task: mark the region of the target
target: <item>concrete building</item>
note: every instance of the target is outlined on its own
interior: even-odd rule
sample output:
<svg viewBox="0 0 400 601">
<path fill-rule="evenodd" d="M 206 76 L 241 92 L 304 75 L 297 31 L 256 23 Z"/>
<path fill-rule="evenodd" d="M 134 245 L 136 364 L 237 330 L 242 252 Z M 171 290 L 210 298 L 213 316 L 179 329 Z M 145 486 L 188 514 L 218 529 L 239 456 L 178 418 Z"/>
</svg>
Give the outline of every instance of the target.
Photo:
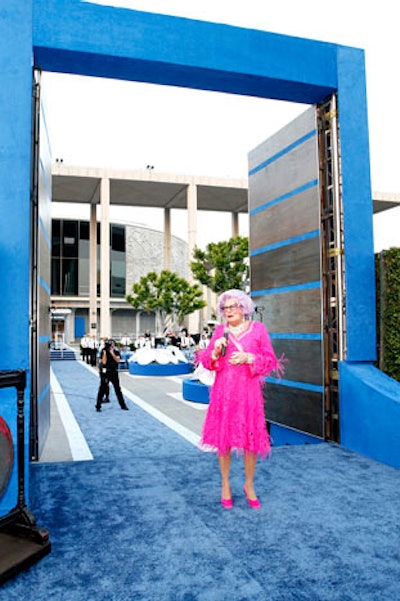
<svg viewBox="0 0 400 601">
<path fill-rule="evenodd" d="M 89 222 L 84 220 L 62 219 L 52 219 L 52 276 L 51 280 L 52 324 L 52 338 L 70 343 L 78 341 L 85 333 L 96 330 L 100 320 L 99 300 L 100 296 L 100 277 L 101 267 L 99 258 L 101 253 L 100 223 L 97 224 L 96 298 L 97 310 L 96 319 L 89 319 L 90 298 L 89 293 Z M 147 329 L 154 331 L 154 315 L 134 310 L 124 298 L 130 292 L 132 284 L 151 271 L 159 271 L 163 266 L 163 232 L 127 223 L 110 223 L 110 295 L 109 299 L 110 313 L 110 330 L 112 337 L 119 339 L 125 331 L 132 337 L 136 338 Z M 171 270 L 188 280 L 189 275 L 187 243 L 172 235 L 171 240 Z"/>
<path fill-rule="evenodd" d="M 89 207 L 90 219 L 62 218 L 52 219 L 52 262 L 51 297 L 53 337 L 63 336 L 67 343 L 79 340 L 85 332 L 101 336 L 120 337 L 125 331 L 135 337 L 148 328 L 154 331 L 154 315 L 135 311 L 124 298 L 130 292 L 132 284 L 150 271 L 172 270 L 192 282 L 189 264 L 197 239 L 198 211 L 222 211 L 232 214 L 231 229 L 226 231 L 226 238 L 239 234 L 239 215 L 247 213 L 247 180 L 232 180 L 156 173 L 152 170 L 138 171 L 122 171 L 68 166 L 59 161 L 52 165 L 52 201 L 60 206 L 65 203 Z M 114 206 L 131 207 L 151 207 L 163 211 L 164 226 L 162 231 L 137 226 L 124 220 L 111 222 L 110 213 Z M 213 295 L 205 289 L 204 293 L 208 304 L 204 310 L 189 316 L 186 326 L 193 333 L 199 332 L 215 310 Z M 171 209 L 185 209 L 187 213 L 187 242 L 171 233 Z"/>
</svg>

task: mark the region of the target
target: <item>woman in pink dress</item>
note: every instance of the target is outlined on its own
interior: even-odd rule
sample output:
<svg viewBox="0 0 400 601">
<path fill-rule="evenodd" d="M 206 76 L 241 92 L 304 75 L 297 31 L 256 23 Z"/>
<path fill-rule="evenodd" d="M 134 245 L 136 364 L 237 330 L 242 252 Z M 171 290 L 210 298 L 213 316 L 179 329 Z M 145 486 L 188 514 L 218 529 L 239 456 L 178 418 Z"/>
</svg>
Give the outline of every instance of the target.
<svg viewBox="0 0 400 601">
<path fill-rule="evenodd" d="M 232 495 L 229 479 L 232 452 L 243 455 L 245 476 L 245 481 L 243 491 L 250 507 L 258 510 L 261 506 L 254 489 L 254 480 L 257 458 L 265 458 L 271 451 L 269 438 L 266 427 L 262 389 L 266 376 L 274 371 L 279 377 L 283 370 L 282 359 L 277 359 L 266 328 L 261 322 L 248 320 L 254 309 L 253 301 L 241 290 L 229 290 L 221 295 L 218 301 L 218 312 L 226 322 L 216 327 L 208 347 L 198 353 L 198 360 L 205 368 L 215 371 L 216 377 L 210 393 L 210 401 L 202 432 L 200 449 L 217 451 L 222 482 L 221 501 L 223 508 L 231 509 L 233 505 Z"/>
</svg>

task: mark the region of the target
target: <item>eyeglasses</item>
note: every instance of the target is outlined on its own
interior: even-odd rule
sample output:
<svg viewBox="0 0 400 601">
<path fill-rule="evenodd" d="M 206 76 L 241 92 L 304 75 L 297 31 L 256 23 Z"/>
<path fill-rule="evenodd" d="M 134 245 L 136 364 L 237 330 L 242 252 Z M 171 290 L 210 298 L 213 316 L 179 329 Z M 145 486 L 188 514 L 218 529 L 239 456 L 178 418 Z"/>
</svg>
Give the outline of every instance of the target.
<svg viewBox="0 0 400 601">
<path fill-rule="evenodd" d="M 236 304 L 231 304 L 233 305 L 229 305 L 221 306 L 221 311 L 224 312 L 232 310 L 236 310 L 238 309 L 240 305 Z"/>
</svg>

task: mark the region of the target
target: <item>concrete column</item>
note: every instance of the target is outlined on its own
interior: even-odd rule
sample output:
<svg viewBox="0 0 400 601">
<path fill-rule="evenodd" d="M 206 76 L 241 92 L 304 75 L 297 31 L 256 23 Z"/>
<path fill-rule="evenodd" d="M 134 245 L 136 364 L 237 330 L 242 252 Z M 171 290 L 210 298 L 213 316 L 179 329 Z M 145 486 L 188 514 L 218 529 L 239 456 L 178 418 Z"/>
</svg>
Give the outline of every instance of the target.
<svg viewBox="0 0 400 601">
<path fill-rule="evenodd" d="M 197 188 L 196 184 L 192 183 L 187 186 L 187 200 L 188 222 L 188 261 L 191 262 L 194 248 L 197 242 Z M 199 330 L 200 313 L 198 311 L 188 316 L 188 329 L 190 333 L 197 333 Z M 194 281 L 193 275 L 189 269 L 189 281 L 192 285 Z"/>
<path fill-rule="evenodd" d="M 97 229 L 96 206 L 95 204 L 90 204 L 90 218 L 89 241 L 89 326 L 88 324 L 89 333 L 97 336 Z"/>
<path fill-rule="evenodd" d="M 193 256 L 193 251 L 195 246 L 197 242 L 197 188 L 196 184 L 189 184 L 187 188 L 187 200 L 188 222 L 188 260 L 190 264 Z M 189 281 L 194 282 L 191 272 L 189 274 Z"/>
<path fill-rule="evenodd" d="M 109 219 L 110 197 L 110 180 L 106 178 L 101 179 L 100 192 L 101 217 L 100 230 L 101 235 L 100 256 L 100 333 L 101 337 L 107 337 L 111 336 L 110 301 L 110 223 Z"/>
<path fill-rule="evenodd" d="M 71 309 L 71 313 L 68 317 L 69 322 L 68 331 L 69 336 L 67 340 L 66 341 L 68 345 L 72 342 L 74 342 L 76 338 L 75 333 L 75 321 L 76 309 L 72 308 L 74 309 Z"/>
<path fill-rule="evenodd" d="M 69 345 L 71 338 L 71 314 L 67 315 L 65 315 L 64 322 L 64 342 Z"/>
<path fill-rule="evenodd" d="M 164 269 L 171 270 L 172 263 L 171 254 L 171 222 L 170 209 L 165 207 L 164 212 Z"/>
<path fill-rule="evenodd" d="M 231 223 L 232 237 L 238 237 L 239 235 L 239 214 L 237 213 L 232 212 L 231 215 L 232 219 Z"/>
</svg>

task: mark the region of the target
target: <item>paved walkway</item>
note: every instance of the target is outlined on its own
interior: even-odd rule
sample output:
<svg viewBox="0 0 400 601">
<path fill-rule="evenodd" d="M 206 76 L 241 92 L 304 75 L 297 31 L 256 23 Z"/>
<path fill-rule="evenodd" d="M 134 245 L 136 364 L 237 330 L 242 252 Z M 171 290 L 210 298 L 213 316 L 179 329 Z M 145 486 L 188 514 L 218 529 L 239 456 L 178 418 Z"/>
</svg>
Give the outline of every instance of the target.
<svg viewBox="0 0 400 601">
<path fill-rule="evenodd" d="M 120 371 L 120 380 L 124 396 L 131 401 L 189 441 L 197 445 L 206 411 L 208 405 L 185 401 L 182 396 L 182 380 L 189 376 L 157 377 L 132 376 L 126 371 Z M 48 435 L 40 457 L 40 462 L 51 462 L 81 460 L 90 459 L 90 451 L 87 447 L 61 387 L 53 372 L 51 378 L 51 423 Z M 93 374 L 98 375 L 98 370 L 81 361 L 81 365 Z M 79 391 L 79 379 L 74 383 Z M 94 399 L 98 390 L 93 390 Z"/>
</svg>

